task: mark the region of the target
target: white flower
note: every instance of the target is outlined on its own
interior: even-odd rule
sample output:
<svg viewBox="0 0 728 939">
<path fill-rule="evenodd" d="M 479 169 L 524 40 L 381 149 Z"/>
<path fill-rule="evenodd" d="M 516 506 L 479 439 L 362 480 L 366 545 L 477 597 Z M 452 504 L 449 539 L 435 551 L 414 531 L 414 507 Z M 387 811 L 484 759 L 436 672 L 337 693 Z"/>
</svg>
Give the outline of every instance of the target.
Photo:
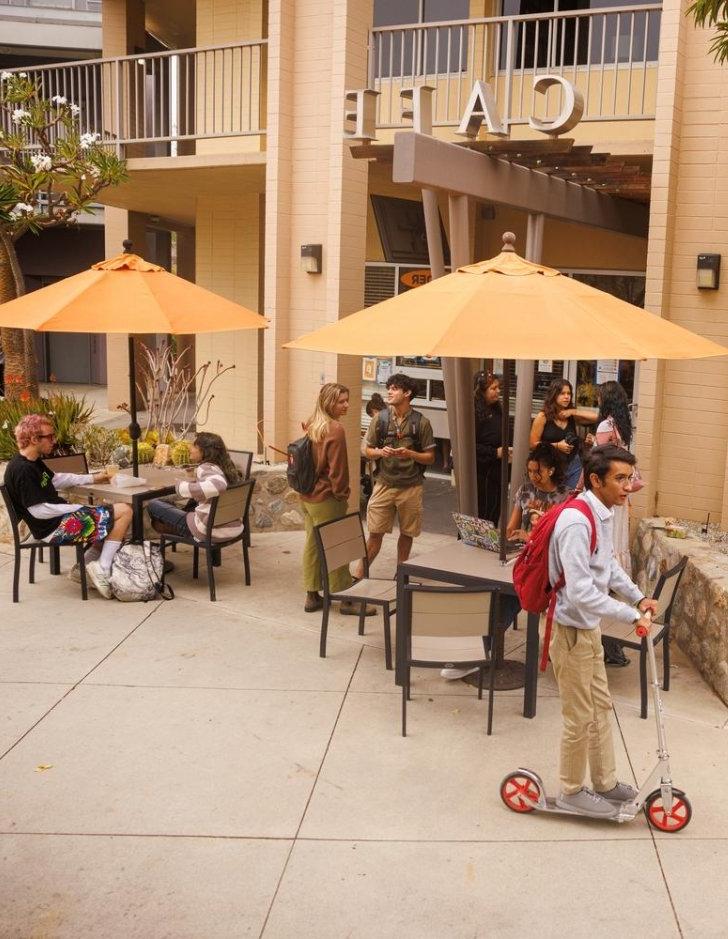
<svg viewBox="0 0 728 939">
<path fill-rule="evenodd" d="M 27 78 L 27 73 L 25 72 L 19 72 L 21 73 L 17 73 L 19 78 Z"/>
<path fill-rule="evenodd" d="M 30 160 L 36 172 L 50 171 L 52 164 L 52 157 L 48 155 L 31 155 Z"/>
<path fill-rule="evenodd" d="M 92 176 L 97 178 L 101 175 L 101 171 L 97 166 L 93 165 L 92 164 L 89 168 L 89 172 Z"/>
<path fill-rule="evenodd" d="M 18 203 L 9 214 L 15 220 L 26 217 L 34 213 L 34 208 L 32 205 L 25 203 Z"/>
<path fill-rule="evenodd" d="M 51 101 L 55 103 L 59 106 L 64 105 L 68 102 L 65 96 L 60 95 L 56 95 L 51 98 Z"/>
<path fill-rule="evenodd" d="M 0 81 L 4 81 L 8 80 L 12 77 L 12 73 L 8 71 L 3 71 L 0 75 Z"/>
<path fill-rule="evenodd" d="M 30 117 L 30 112 L 24 109 L 20 108 L 15 108 L 12 113 L 12 121 L 15 123 L 20 123 L 24 120 Z"/>
<path fill-rule="evenodd" d="M 100 135 L 97 133 L 85 133 L 80 136 L 79 140 L 79 144 L 82 149 L 86 149 L 93 145 L 100 139 Z"/>
<path fill-rule="evenodd" d="M 76 104 L 72 102 L 69 106 L 70 111 L 74 115 L 78 115 L 80 111 L 80 107 Z"/>
</svg>

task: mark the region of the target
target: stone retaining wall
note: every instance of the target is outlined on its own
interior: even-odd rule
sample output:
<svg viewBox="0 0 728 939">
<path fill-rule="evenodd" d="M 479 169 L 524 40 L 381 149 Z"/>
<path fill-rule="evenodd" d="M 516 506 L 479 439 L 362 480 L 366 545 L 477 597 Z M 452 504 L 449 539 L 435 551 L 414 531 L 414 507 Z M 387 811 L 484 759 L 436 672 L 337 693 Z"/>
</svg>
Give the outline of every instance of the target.
<svg viewBox="0 0 728 939">
<path fill-rule="evenodd" d="M 664 532 L 664 519 L 654 518 L 641 520 L 632 548 L 633 571 L 636 582 L 648 596 L 660 574 L 676 564 L 682 556 L 688 556 L 689 561 L 680 584 L 673 609 L 671 633 L 678 645 L 688 656 L 724 703 L 728 704 L 728 554 L 707 539 L 696 537 L 681 539 L 668 538 Z"/>
</svg>

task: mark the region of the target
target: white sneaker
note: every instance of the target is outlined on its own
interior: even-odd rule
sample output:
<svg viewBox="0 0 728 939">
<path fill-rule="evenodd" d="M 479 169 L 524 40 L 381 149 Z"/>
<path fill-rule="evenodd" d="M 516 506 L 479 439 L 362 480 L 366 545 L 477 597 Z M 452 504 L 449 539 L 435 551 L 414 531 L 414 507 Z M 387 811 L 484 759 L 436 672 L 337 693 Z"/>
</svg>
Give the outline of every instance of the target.
<svg viewBox="0 0 728 939">
<path fill-rule="evenodd" d="M 478 667 L 470 667 L 468 668 L 443 668 L 440 673 L 442 678 L 448 680 L 457 680 L 478 672 Z"/>
<path fill-rule="evenodd" d="M 75 563 L 72 567 L 68 573 L 68 578 L 72 583 L 80 584 L 81 580 L 80 567 L 78 563 Z"/>
<path fill-rule="evenodd" d="M 99 561 L 90 561 L 86 566 L 87 577 L 91 584 L 105 599 L 113 599 L 113 594 L 110 582 L 108 576 L 101 566 Z"/>
</svg>

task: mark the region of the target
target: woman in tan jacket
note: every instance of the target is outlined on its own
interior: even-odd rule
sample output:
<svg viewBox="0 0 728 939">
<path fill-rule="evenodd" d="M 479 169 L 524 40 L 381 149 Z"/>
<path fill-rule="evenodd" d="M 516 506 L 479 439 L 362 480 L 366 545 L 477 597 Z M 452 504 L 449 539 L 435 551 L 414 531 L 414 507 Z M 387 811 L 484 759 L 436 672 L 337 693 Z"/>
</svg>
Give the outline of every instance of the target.
<svg viewBox="0 0 728 939">
<path fill-rule="evenodd" d="M 305 425 L 306 433 L 312 441 L 317 475 L 315 486 L 309 494 L 300 496 L 305 519 L 306 539 L 303 554 L 303 576 L 306 593 L 305 612 L 314 612 L 322 608 L 321 585 L 321 571 L 313 531 L 314 526 L 346 515 L 350 493 L 347 448 L 344 429 L 339 421 L 349 410 L 349 389 L 337 382 L 322 385 L 314 411 Z M 347 564 L 329 573 L 329 587 L 332 593 L 344 590 L 351 586 L 353 581 Z M 341 612 L 359 614 L 359 607 L 349 602 L 342 602 Z"/>
</svg>

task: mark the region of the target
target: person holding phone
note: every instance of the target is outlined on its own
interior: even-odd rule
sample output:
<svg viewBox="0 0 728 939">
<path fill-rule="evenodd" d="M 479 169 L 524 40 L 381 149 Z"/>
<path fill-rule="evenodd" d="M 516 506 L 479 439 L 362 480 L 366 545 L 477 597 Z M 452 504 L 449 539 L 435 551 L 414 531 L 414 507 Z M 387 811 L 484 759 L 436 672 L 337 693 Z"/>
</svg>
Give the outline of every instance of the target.
<svg viewBox="0 0 728 939">
<path fill-rule="evenodd" d="M 582 463 L 577 425 L 595 423 L 597 419 L 597 412 L 589 409 L 577 409 L 573 407 L 573 389 L 570 382 L 559 378 L 551 382 L 546 394 L 542 411 L 537 414 L 532 425 L 529 441 L 529 447 L 534 448 L 542 442 L 549 444 L 558 452 L 564 465 L 566 487 L 570 490 L 576 489 L 582 472 Z M 595 441 L 592 435 L 587 435 L 585 442 L 588 447 Z"/>
<path fill-rule="evenodd" d="M 426 417 L 412 408 L 411 403 L 417 387 L 415 380 L 405 374 L 396 373 L 387 380 L 388 407 L 372 419 L 366 438 L 366 458 L 378 461 L 375 485 L 367 509 L 367 556 L 371 564 L 380 551 L 384 535 L 392 532 L 395 519 L 399 522 L 399 535 L 397 547 L 398 563 L 408 560 L 414 538 L 421 533 L 423 505 L 422 495 L 425 467 L 434 463 L 436 446 L 431 425 Z M 357 577 L 362 578 L 364 571 L 361 563 L 356 572 Z"/>
</svg>

